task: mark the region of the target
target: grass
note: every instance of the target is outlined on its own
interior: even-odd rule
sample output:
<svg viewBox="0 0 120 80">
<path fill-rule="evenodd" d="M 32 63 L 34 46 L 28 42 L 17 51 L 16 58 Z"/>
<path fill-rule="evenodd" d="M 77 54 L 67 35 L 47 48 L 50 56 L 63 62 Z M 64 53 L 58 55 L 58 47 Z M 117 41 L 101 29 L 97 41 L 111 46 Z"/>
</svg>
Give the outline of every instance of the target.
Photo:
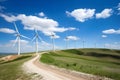
<svg viewBox="0 0 120 80">
<path fill-rule="evenodd" d="M 91 74 L 103 76 L 108 77 L 113 79 L 118 80 L 120 79 L 120 53 L 119 53 L 120 51 L 118 50 L 101 49 L 71 49 L 69 50 L 65 50 L 53 52 L 50 52 L 46 54 L 43 54 L 40 60 L 45 63 L 53 65 L 64 68 L 78 71 Z"/>
<path fill-rule="evenodd" d="M 30 76 L 29 76 L 24 73 L 23 72 L 20 68 L 21 68 L 21 66 L 23 63 L 31 58 L 31 55 L 22 55 L 22 56 L 14 60 L 10 61 L 0 61 L 0 80 L 30 80 Z"/>
</svg>

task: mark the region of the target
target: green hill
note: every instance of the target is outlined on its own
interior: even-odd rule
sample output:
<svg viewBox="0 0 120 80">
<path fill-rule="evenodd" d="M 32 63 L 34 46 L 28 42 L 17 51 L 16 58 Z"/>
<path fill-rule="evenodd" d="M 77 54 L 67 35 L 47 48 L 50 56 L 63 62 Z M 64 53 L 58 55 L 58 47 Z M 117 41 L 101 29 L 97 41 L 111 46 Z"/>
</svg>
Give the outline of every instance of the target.
<svg viewBox="0 0 120 80">
<path fill-rule="evenodd" d="M 64 68 L 78 71 L 86 73 L 108 77 L 113 79 L 118 80 L 120 79 L 120 50 L 116 50 L 102 49 L 71 49 L 67 50 L 63 50 L 54 52 L 49 52 L 45 54 L 43 54 L 40 60 L 45 63 L 52 65 L 53 65 Z"/>
<path fill-rule="evenodd" d="M 21 71 L 21 65 L 26 61 L 32 58 L 32 55 L 30 54 L 26 54 L 19 56 L 15 59 L 13 60 L 5 61 L 0 59 L 0 80 L 30 80 L 30 76 L 26 75 L 23 71 L 22 69 Z M 6 55 L 1 55 L 0 57 L 2 57 Z M 12 56 L 14 56 L 13 54 Z"/>
</svg>

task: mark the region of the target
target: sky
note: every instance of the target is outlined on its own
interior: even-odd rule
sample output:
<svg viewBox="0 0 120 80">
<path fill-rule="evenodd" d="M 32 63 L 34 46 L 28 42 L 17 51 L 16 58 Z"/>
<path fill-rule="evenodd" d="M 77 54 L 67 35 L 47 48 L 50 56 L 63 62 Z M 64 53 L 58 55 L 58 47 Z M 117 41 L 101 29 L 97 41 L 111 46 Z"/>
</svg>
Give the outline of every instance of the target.
<svg viewBox="0 0 120 80">
<path fill-rule="evenodd" d="M 68 48 L 105 48 L 120 49 L 120 0 L 23 0 L 25 1 L 17 0 L 0 0 L 0 52 L 3 53 L 17 53 L 16 32 L 17 34 L 14 24 L 15 23 L 17 27 L 20 34 L 28 37 L 29 39 L 21 37 L 21 52 L 34 52 L 35 50 L 35 39 L 33 42 L 32 40 L 35 35 L 35 29 L 36 29 L 39 35 L 42 39 L 43 40 L 39 40 L 39 50 L 51 50 L 52 48 L 52 40 L 51 35 L 53 34 L 54 35 L 55 47 L 57 49 L 66 49 L 66 41 L 68 44 Z"/>
</svg>

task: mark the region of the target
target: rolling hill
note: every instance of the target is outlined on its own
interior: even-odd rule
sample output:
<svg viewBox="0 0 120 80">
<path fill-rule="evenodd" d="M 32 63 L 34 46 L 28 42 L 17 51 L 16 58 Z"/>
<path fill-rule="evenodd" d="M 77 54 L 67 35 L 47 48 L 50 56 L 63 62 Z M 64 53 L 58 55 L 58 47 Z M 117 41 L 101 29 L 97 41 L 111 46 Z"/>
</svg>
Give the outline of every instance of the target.
<svg viewBox="0 0 120 80">
<path fill-rule="evenodd" d="M 61 68 L 64 68 L 77 71 L 87 73 L 96 75 L 110 78 L 117 80 L 119 80 L 120 78 L 120 50 L 116 50 L 104 49 L 71 49 L 67 50 L 62 50 L 53 52 L 49 52 L 45 54 L 42 54 L 42 56 L 40 60 L 44 63 L 47 63 L 48 64 L 57 66 Z"/>
</svg>

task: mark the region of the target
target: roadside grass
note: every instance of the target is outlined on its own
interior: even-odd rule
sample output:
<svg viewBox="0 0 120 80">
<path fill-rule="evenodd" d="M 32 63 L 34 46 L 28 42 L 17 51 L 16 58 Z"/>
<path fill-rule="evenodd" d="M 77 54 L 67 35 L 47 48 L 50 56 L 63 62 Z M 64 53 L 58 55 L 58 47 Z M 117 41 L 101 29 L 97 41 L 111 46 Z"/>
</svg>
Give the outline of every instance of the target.
<svg viewBox="0 0 120 80">
<path fill-rule="evenodd" d="M 30 80 L 30 76 L 25 74 L 22 70 L 21 67 L 22 64 L 26 61 L 32 58 L 32 55 L 26 55 L 28 54 L 24 55 L 23 55 L 11 61 L 0 61 L 0 80 Z"/>
<path fill-rule="evenodd" d="M 91 74 L 102 76 L 108 77 L 113 79 L 118 80 L 120 79 L 120 54 L 118 52 L 120 51 L 105 49 L 76 49 L 78 50 L 74 49 L 69 49 L 71 50 L 65 50 L 53 52 L 49 52 L 46 54 L 42 54 L 42 56 L 40 60 L 45 63 L 57 66 L 61 68 L 64 68 L 78 71 Z"/>
</svg>

